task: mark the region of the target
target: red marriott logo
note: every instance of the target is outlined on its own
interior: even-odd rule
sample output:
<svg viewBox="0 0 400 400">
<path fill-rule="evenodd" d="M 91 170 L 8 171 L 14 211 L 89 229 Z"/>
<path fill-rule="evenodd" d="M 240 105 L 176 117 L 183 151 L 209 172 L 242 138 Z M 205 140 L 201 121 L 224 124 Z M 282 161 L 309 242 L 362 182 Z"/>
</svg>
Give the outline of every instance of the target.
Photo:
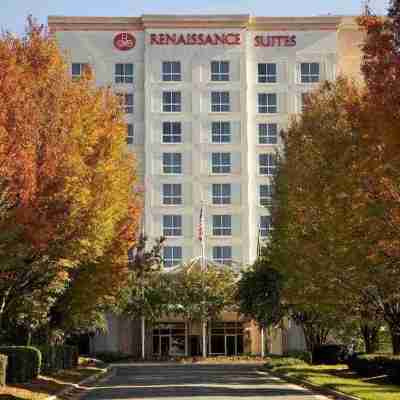
<svg viewBox="0 0 400 400">
<path fill-rule="evenodd" d="M 117 34 L 114 38 L 114 45 L 118 50 L 125 51 L 129 50 L 135 47 L 136 41 L 135 37 L 130 33 L 128 32 L 122 32 Z"/>
<path fill-rule="evenodd" d="M 150 45 L 192 45 L 205 46 L 210 45 L 214 46 L 219 45 L 224 45 L 233 46 L 241 44 L 241 38 L 240 33 L 222 33 L 220 34 L 216 33 L 210 34 L 198 33 L 176 34 L 161 33 L 157 34 L 150 34 Z"/>
</svg>

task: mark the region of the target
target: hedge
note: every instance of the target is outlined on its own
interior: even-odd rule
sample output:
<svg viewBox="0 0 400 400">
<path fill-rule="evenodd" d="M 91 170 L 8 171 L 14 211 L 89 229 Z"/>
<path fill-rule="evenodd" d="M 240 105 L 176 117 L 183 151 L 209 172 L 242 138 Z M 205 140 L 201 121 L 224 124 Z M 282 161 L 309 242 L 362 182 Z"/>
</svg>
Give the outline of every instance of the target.
<svg viewBox="0 0 400 400">
<path fill-rule="evenodd" d="M 62 346 L 57 346 L 43 345 L 37 347 L 42 354 L 42 372 L 47 373 L 52 372 L 63 369 L 69 369 L 74 368 L 78 366 L 78 348 L 74 346 L 70 346 L 66 345 Z"/>
<path fill-rule="evenodd" d="M 8 357 L 6 376 L 6 383 L 21 383 L 28 382 L 35 378 L 39 375 L 41 366 L 41 354 L 39 350 L 33 347 L 25 346 L 5 346 L 0 348 L 0 352 Z"/>
<path fill-rule="evenodd" d="M 5 355 L 0 354 L 0 387 L 5 385 L 6 383 L 6 378 L 7 360 L 7 356 Z"/>
<path fill-rule="evenodd" d="M 356 372 L 360 375 L 366 377 L 371 377 L 375 376 L 386 375 L 392 382 L 396 384 L 400 384 L 400 357 L 392 356 L 376 355 L 360 354 L 356 354 L 347 361 L 349 368 Z"/>
<path fill-rule="evenodd" d="M 347 346 L 343 345 L 331 344 L 327 344 L 325 345 L 321 345 L 314 348 L 312 356 L 312 360 L 313 364 L 318 364 L 333 365 L 345 363 L 349 357 L 349 352 Z"/>
</svg>

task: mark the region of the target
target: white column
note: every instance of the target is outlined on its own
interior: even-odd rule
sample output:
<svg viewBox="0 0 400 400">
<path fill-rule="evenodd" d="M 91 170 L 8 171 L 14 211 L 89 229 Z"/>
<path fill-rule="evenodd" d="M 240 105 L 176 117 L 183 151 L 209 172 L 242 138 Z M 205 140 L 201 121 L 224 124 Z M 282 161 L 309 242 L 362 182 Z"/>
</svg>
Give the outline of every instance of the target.
<svg viewBox="0 0 400 400">
<path fill-rule="evenodd" d="M 261 327 L 261 357 L 265 357 L 265 344 L 264 333 L 264 329 L 265 328 Z"/>
<path fill-rule="evenodd" d="M 203 349 L 202 354 L 205 359 L 206 356 L 207 358 L 206 336 L 207 338 L 206 331 L 206 321 L 203 321 L 202 324 L 202 329 Z"/>
</svg>

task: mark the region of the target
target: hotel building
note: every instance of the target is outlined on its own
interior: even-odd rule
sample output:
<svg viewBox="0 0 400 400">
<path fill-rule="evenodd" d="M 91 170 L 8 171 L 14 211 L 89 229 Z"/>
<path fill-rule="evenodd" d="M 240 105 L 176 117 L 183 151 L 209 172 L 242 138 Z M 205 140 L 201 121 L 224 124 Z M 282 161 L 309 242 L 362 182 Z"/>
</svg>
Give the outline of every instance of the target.
<svg viewBox="0 0 400 400">
<path fill-rule="evenodd" d="M 73 78 L 81 74 L 85 64 L 89 64 L 94 72 L 97 86 L 111 86 L 121 97 L 127 124 L 127 146 L 136 156 L 138 173 L 144 186 L 145 206 L 144 217 L 146 234 L 151 238 L 167 237 L 164 256 L 167 267 L 201 255 L 201 246 L 197 238 L 200 209 L 204 207 L 206 220 L 207 258 L 222 264 L 251 264 L 256 258 L 258 235 L 267 238 L 271 229 L 271 220 L 268 207 L 271 199 L 271 179 L 276 167 L 276 152 L 281 149 L 280 131 L 288 126 L 291 116 L 301 112 L 305 96 L 325 80 L 333 80 L 340 74 L 359 77 L 361 33 L 352 17 L 326 16 L 293 18 L 253 17 L 246 15 L 144 15 L 140 17 L 49 17 L 49 28 L 68 57 Z M 235 353 L 244 351 L 259 352 L 259 339 L 254 332 L 227 316 L 215 331 L 224 336 L 224 344 L 209 342 L 209 353 Z M 187 324 L 176 321 L 176 326 L 171 325 L 153 330 L 148 352 L 158 354 L 183 352 L 182 345 L 173 351 L 174 336 L 182 338 L 182 332 L 187 330 Z M 118 339 L 120 335 L 110 333 L 96 348 L 131 351 L 135 345 L 130 338 Z M 277 352 L 298 346 L 299 339 L 291 346 L 289 333 L 277 346 Z M 127 321 L 114 322 L 112 329 L 127 332 Z M 184 346 L 186 353 L 195 352 L 186 338 Z M 247 332 L 248 339 L 239 338 Z M 193 347 L 198 347 L 193 337 Z"/>
</svg>

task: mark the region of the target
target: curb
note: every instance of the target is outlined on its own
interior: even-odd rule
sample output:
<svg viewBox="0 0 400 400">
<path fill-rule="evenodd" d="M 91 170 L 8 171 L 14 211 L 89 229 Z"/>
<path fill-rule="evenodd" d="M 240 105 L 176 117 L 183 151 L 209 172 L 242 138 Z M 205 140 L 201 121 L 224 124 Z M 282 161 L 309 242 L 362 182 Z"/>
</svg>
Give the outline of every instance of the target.
<svg viewBox="0 0 400 400">
<path fill-rule="evenodd" d="M 303 387 L 317 394 L 322 394 L 320 395 L 328 396 L 335 400 L 360 400 L 360 398 L 356 397 L 337 391 L 333 389 L 322 387 L 301 379 L 287 376 L 283 374 L 264 369 L 263 371 L 277 377 L 290 383 L 298 385 Z"/>
<path fill-rule="evenodd" d="M 81 382 L 71 384 L 69 387 L 65 388 L 53 395 L 47 397 L 46 400 L 58 400 L 60 397 L 68 395 L 71 392 L 75 390 L 79 390 L 80 386 L 89 384 L 94 382 L 102 378 L 105 378 L 112 370 L 112 366 L 109 365 L 105 367 L 105 370 L 98 373 L 82 380 Z"/>
</svg>

